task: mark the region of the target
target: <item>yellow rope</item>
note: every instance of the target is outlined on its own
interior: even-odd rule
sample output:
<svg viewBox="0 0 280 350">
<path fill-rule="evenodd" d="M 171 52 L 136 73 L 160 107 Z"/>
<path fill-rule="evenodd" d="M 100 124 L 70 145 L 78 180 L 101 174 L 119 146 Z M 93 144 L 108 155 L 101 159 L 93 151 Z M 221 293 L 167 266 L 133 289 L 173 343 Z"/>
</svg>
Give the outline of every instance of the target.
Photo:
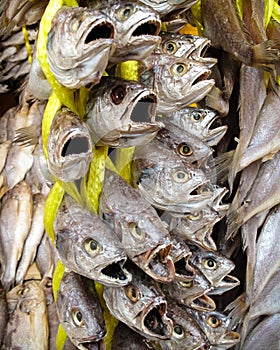
<svg viewBox="0 0 280 350">
<path fill-rule="evenodd" d="M 29 41 L 28 32 L 25 25 L 22 26 L 22 31 L 24 38 L 24 40 L 28 56 L 28 61 L 31 65 L 32 63 L 32 49 Z"/>
</svg>

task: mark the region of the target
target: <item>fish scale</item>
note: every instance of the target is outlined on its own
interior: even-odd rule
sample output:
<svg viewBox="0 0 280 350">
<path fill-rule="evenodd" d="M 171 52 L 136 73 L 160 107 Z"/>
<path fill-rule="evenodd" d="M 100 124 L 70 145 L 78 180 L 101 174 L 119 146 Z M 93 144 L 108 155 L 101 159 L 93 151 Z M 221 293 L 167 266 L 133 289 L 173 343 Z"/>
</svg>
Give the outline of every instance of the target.
<svg viewBox="0 0 280 350">
<path fill-rule="evenodd" d="M 23 245 L 33 251 L 17 250 L 16 259 L 20 261 L 13 274 L 18 277 L 13 281 L 6 268 L 16 257 L 13 255 L 8 259 L 4 226 L 11 214 L 22 220 L 13 206 L 7 206 L 6 198 L 12 193 L 13 162 L 19 146 L 31 149 L 31 166 L 27 163 L 16 189 L 23 189 L 25 181 L 32 194 L 29 203 L 36 213 L 35 198 L 41 194 L 46 197 L 45 218 L 29 218 L 34 227 L 38 219 L 54 241 L 53 225 L 65 207 L 60 206 L 63 196 L 71 196 L 80 214 L 74 214 L 72 221 L 66 220 L 63 230 L 71 231 L 81 239 L 83 249 L 95 249 L 95 242 L 84 240 L 79 231 L 99 211 L 100 219 L 112 225 L 112 212 L 104 210 L 104 195 L 110 191 L 108 205 L 115 204 L 114 210 L 122 210 L 122 220 L 113 222 L 122 242 L 118 243 L 122 252 L 126 249 L 128 257 L 123 266 L 131 269 L 132 278 L 141 289 L 147 282 L 153 292 L 157 291 L 154 303 L 158 306 L 149 310 L 147 299 L 137 294 L 137 288 L 132 284 L 122 287 L 103 286 L 94 274 L 86 276 L 95 281 L 104 315 L 98 317 L 105 319 L 107 334 L 101 342 L 95 342 L 88 346 L 102 350 L 118 347 L 119 350 L 133 344 L 119 343 L 113 338 L 116 324 L 127 320 L 135 343 L 140 341 L 144 348 L 153 348 L 157 350 L 173 350 L 181 347 L 183 334 L 188 334 L 187 349 L 237 349 L 268 346 L 274 349 L 280 344 L 273 331 L 270 338 L 262 334 L 275 320 L 277 322 L 277 306 L 269 307 L 273 299 L 279 296 L 278 277 L 274 267 L 266 263 L 266 279 L 262 279 L 261 291 L 258 291 L 257 278 L 260 278 L 262 261 L 279 261 L 278 245 L 275 225 L 266 230 L 266 218 L 280 201 L 277 189 L 279 148 L 276 127 L 265 128 L 259 121 L 248 123 L 248 130 L 242 130 L 247 120 L 238 121 L 238 99 L 243 112 L 245 101 L 249 112 L 257 94 L 260 95 L 259 106 L 253 106 L 261 111 L 261 102 L 269 94 L 271 87 L 263 84 L 260 88 L 255 80 L 255 93 L 243 91 L 237 62 L 234 79 L 221 63 L 226 54 L 218 50 L 212 52 L 211 42 L 217 44 L 210 27 L 215 22 L 205 17 L 205 1 L 158 1 L 151 11 L 155 19 L 139 25 L 132 36 L 135 43 L 128 42 L 126 35 L 115 36 L 117 49 L 110 60 L 100 62 L 101 74 L 109 75 L 108 81 L 116 76 L 126 79 L 131 86 L 138 80 L 156 93 L 150 102 L 157 100 L 157 127 L 150 138 L 137 134 L 137 144 L 132 141 L 133 126 L 128 124 L 129 135 L 124 143 L 116 132 L 115 124 L 109 122 L 109 136 L 115 137 L 113 145 L 105 138 L 100 146 L 93 136 L 97 130 L 98 117 L 94 121 L 84 118 L 88 98 L 102 90 L 98 80 L 83 71 L 67 71 L 68 77 L 71 80 L 81 73 L 86 86 L 80 89 L 80 82 L 65 88 L 52 61 L 47 62 L 48 50 L 52 43 L 64 54 L 64 63 L 70 58 L 78 45 L 72 51 L 63 50 L 66 41 L 53 40 L 59 30 L 53 25 L 65 9 L 74 14 L 69 30 L 75 32 L 81 25 L 79 13 L 98 13 L 101 7 L 124 24 L 118 24 L 117 33 L 125 33 L 129 22 L 133 28 L 137 17 L 132 15 L 136 5 L 126 0 L 108 0 L 106 8 L 101 3 L 83 0 L 78 3 L 75 0 L 41 2 L 22 0 L 13 2 L 6 0 L 0 5 L 1 48 L 5 48 L 1 57 L 0 91 L 2 94 L 9 90 L 18 98 L 22 114 L 42 102 L 39 113 L 43 119 L 36 128 L 42 129 L 42 137 L 34 134 L 35 126 L 23 125 L 18 112 L 15 118 L 14 108 L 1 118 L 1 280 L 7 292 L 15 284 L 28 277 L 28 273 L 23 277 L 22 266 L 26 269 L 27 259 L 35 260 L 42 278 L 54 277 L 53 291 L 65 296 L 72 290 L 58 288 L 64 271 L 61 261 L 57 262 L 60 238 L 52 248 L 45 232 L 40 243 L 33 238 L 34 228 L 23 232 Z M 88 134 L 88 152 L 93 142 L 93 159 L 78 178 L 65 182 L 71 172 L 68 168 L 57 167 L 66 177 L 56 178 L 57 173 L 48 170 L 47 157 L 58 150 L 58 142 L 49 143 L 50 131 L 53 131 L 52 120 L 63 105 L 92 128 Z M 231 29 L 232 39 L 247 23 L 246 41 L 249 33 L 257 44 L 244 47 L 254 52 L 259 74 L 263 68 L 271 73 L 274 69 L 269 63 L 279 58 L 277 32 L 271 35 L 272 41 L 266 40 L 265 29 L 268 23 L 279 21 L 277 1 L 266 2 L 266 8 L 257 6 L 257 1 L 250 0 L 242 7 L 242 1 L 236 1 L 241 20 L 244 15 L 244 26 Z M 129 235 L 142 237 L 141 229 L 151 221 L 162 229 L 155 235 L 162 244 L 155 248 L 156 254 L 141 250 L 141 245 L 131 245 Z M 181 166 L 184 168 L 174 174 L 179 186 L 171 187 L 172 179 L 167 176 L 173 170 L 171 155 L 158 164 L 165 151 L 154 152 L 155 137 L 184 155 Z M 188 56 L 172 57 L 172 51 L 181 46 L 186 34 L 176 33 L 177 23 L 189 22 L 196 23 L 202 36 L 203 25 L 209 37 L 192 35 L 191 49 L 181 49 Z M 72 133 L 65 142 L 63 133 L 59 134 L 62 146 L 61 159 L 77 154 L 75 162 L 90 162 L 83 156 L 83 137 L 72 138 Z M 197 67 L 197 81 L 191 80 L 195 86 L 199 81 L 209 85 L 201 93 L 190 85 L 182 91 L 176 75 L 185 79 L 184 71 Z M 156 210 L 142 219 L 139 182 L 150 181 L 154 175 L 157 183 L 146 188 L 149 208 Z M 60 324 L 55 345 L 57 349 L 68 348 L 73 335 L 65 325 L 66 332 Z M 177 128 L 171 138 L 168 130 L 169 118 L 174 116 L 182 129 L 197 135 L 188 143 L 180 138 L 184 133 Z M 139 164 L 143 176 L 141 181 L 137 177 L 133 180 L 132 154 L 145 154 Z M 106 167 L 124 177 L 127 182 L 118 182 L 119 189 L 109 185 Z M 210 151 L 199 160 L 185 156 L 199 144 Z M 188 176 L 193 179 L 200 174 L 205 181 L 195 188 L 191 181 L 187 189 L 182 185 L 188 168 Z M 34 55 L 31 69 L 26 53 L 30 47 L 36 51 L 35 37 L 42 16 L 37 45 L 38 57 Z M 71 255 L 64 254 L 65 276 L 82 257 L 78 255 L 74 265 L 69 264 Z M 156 206 L 160 191 L 166 191 L 168 206 Z M 175 274 L 170 274 L 167 282 L 162 262 L 174 265 Z M 147 108 L 138 108 L 135 122 L 144 122 Z M 220 69 L 220 80 L 207 79 L 210 69 Z M 148 45 L 141 41 L 146 27 L 146 34 L 156 34 Z M 251 146 L 262 138 L 261 152 L 257 154 Z M 178 212 L 176 206 L 180 198 L 185 198 L 184 209 Z M 15 347 L 18 338 L 6 338 L 5 343 Z M 163 29 L 174 27 L 170 42 Z M 70 234 L 64 242 L 78 249 Z M 247 266 L 239 241 L 242 240 L 248 257 Z M 192 206 L 188 194 L 202 199 Z M 146 268 L 138 271 L 132 267 L 131 260 Z M 164 85 L 164 71 L 170 66 L 167 85 Z M 128 193 L 132 188 L 135 192 L 135 201 L 130 202 Z M 129 296 L 132 305 L 126 311 L 123 303 Z M 74 310 L 70 310 L 79 324 L 82 316 Z M 264 320 L 256 317 L 265 310 L 268 315 Z M 239 154 L 253 160 L 251 164 L 245 163 Z M 117 106 L 109 117 L 113 117 L 122 110 Z M 274 108 L 270 97 L 265 100 L 268 107 Z M 143 1 L 139 8 L 149 11 L 143 4 L 150 4 L 149 1 Z M 157 28 L 159 17 L 162 22 L 161 34 Z M 219 35 L 226 34 L 228 28 L 219 29 Z M 272 91 L 275 91 L 275 79 L 271 76 Z M 195 116 L 190 124 L 186 122 L 189 115 Z M 11 239 L 14 255 L 16 238 Z M 94 30 L 85 38 L 93 40 Z M 82 267 L 81 275 L 84 275 L 89 266 Z M 61 122 L 56 123 L 64 132 L 65 126 Z M 231 51 L 226 39 L 223 47 Z M 15 223 L 16 233 L 22 225 Z M 143 310 L 142 318 L 134 315 Z M 251 24 L 251 13 L 257 14 Z M 256 70 L 255 67 L 245 67 L 248 71 Z M 251 139 L 244 140 L 244 135 L 251 135 Z M 92 335 L 99 326 L 92 326 Z M 17 90 L 24 80 L 28 83 Z M 82 339 L 83 345 L 92 338 Z M 154 340 L 155 336 L 169 339 Z M 10 317 L 9 333 L 13 325 Z M 227 189 L 229 183 L 232 192 L 229 194 Z M 250 281 L 253 278 L 253 286 L 250 290 Z M 243 66 L 252 63 L 245 60 Z M 187 104 L 195 102 L 195 108 Z M 155 274 L 150 275 L 147 272 L 153 270 Z M 246 181 L 246 176 L 255 175 Z M 158 39 L 161 35 L 163 47 Z M 114 96 L 116 102 L 121 95 Z M 147 289 L 144 294 L 151 297 Z M 267 83 L 265 72 L 263 82 Z M 275 135 L 273 140 L 267 134 Z M 185 319 L 176 318 L 180 314 Z M 139 61 L 126 61 L 131 58 Z M 208 108 L 215 106 L 217 111 Z"/>
</svg>

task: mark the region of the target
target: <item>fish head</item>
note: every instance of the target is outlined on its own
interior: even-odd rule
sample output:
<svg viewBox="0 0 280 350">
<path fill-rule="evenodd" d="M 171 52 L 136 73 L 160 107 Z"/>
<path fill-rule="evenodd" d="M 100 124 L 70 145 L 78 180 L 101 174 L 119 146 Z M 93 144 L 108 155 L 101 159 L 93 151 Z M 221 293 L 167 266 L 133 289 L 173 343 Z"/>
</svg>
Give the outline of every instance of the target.
<svg viewBox="0 0 280 350">
<path fill-rule="evenodd" d="M 113 55 L 110 59 L 110 63 L 117 63 L 129 60 L 140 60 L 149 55 L 160 42 L 160 38 L 159 34 L 161 27 L 161 21 L 158 13 L 152 8 L 136 2 L 124 1 L 107 7 L 104 11 L 114 22 L 116 30 L 116 36 L 117 48 Z"/>
<path fill-rule="evenodd" d="M 91 131 L 92 137 L 94 141 L 97 145 L 108 145 L 112 147 L 127 147 L 145 144 L 154 138 L 159 129 L 163 127 L 163 123 L 155 120 L 156 113 L 157 97 L 154 91 L 148 87 L 139 83 L 118 78 L 107 77 L 102 79 L 101 83 L 98 88 L 92 90 L 86 109 L 86 115 L 87 123 Z"/>
<path fill-rule="evenodd" d="M 215 121 L 220 117 L 215 110 L 208 109 L 204 109 L 192 107 L 186 107 L 181 110 L 176 111 L 166 116 L 170 121 L 179 127 L 185 130 L 188 130 L 202 140 L 206 142 L 209 146 L 213 146 L 218 144 L 225 134 L 227 130 L 227 126 L 221 126 L 215 125 Z"/>
<path fill-rule="evenodd" d="M 167 316 L 167 304 L 164 296 L 155 281 L 138 268 L 133 267 L 133 269 L 128 268 L 133 276 L 131 283 L 124 287 L 118 288 L 105 287 L 103 294 L 106 304 L 113 315 L 119 320 L 123 322 L 136 331 L 149 339 L 166 339 L 170 338 L 172 331 L 172 322 Z"/>
<path fill-rule="evenodd" d="M 52 123 L 48 140 L 48 166 L 51 173 L 57 178 L 65 182 L 75 181 L 84 177 L 87 172 L 93 156 L 92 151 L 92 143 L 89 131 L 85 123 L 76 115 L 67 108 L 62 108 L 55 116 Z"/>
<path fill-rule="evenodd" d="M 115 30 L 114 25 L 110 18 L 101 12 L 81 7 L 63 7 L 58 11 L 53 20 L 51 29 L 48 35 L 47 47 L 49 64 L 52 72 L 58 81 L 62 85 L 72 89 L 77 89 L 90 84 L 97 84 L 99 81 L 107 66 L 109 58 L 113 53 L 116 47 L 114 36 L 115 36 Z"/>
<path fill-rule="evenodd" d="M 122 267 L 126 261 L 127 257 L 123 248 L 117 236 L 108 225 L 104 222 L 96 215 L 79 206 L 72 198 L 68 197 L 61 206 L 58 212 L 54 227 L 56 239 L 56 248 L 61 259 L 64 265 L 74 271 L 91 279 L 93 279 L 103 284 L 117 286 L 125 285 L 131 281 L 131 275 Z"/>
<path fill-rule="evenodd" d="M 153 87 L 158 96 L 157 113 L 169 113 L 185 107 L 190 104 L 198 102 L 206 96 L 215 84 L 214 79 L 207 79 L 212 71 L 207 66 L 202 63 L 182 58 L 161 54 L 153 54 L 143 61 L 140 71 L 140 81 L 144 82 L 147 78 L 147 71 L 152 70 L 152 81 Z M 153 61 L 154 67 L 150 69 L 145 67 L 145 65 L 149 66 Z"/>
<path fill-rule="evenodd" d="M 222 254 L 217 251 L 209 251 L 196 247 L 191 247 L 192 252 L 191 261 L 194 266 L 200 270 L 211 283 L 213 287 L 218 287 L 220 283 L 226 284 L 226 277 L 229 272 L 233 270 L 235 266 L 233 262 Z M 232 285 L 230 280 L 229 282 L 231 286 Z"/>
<path fill-rule="evenodd" d="M 88 346 L 92 342 L 94 343 L 104 338 L 106 332 L 105 323 L 102 314 L 102 309 L 94 286 L 94 282 L 83 277 L 71 271 L 64 274 L 60 283 L 60 288 L 57 294 L 56 302 L 59 321 L 72 342 L 77 346 Z"/>
<path fill-rule="evenodd" d="M 240 335 L 236 332 L 231 330 L 229 325 L 230 321 L 229 317 L 217 311 L 213 311 L 209 312 L 195 312 L 195 314 L 197 321 L 207 337 L 211 345 L 216 345 L 224 349 L 230 348 L 236 344 L 240 341 Z"/>
<path fill-rule="evenodd" d="M 196 166 L 200 167 L 213 153 L 213 149 L 204 142 L 194 135 L 187 131 L 183 130 L 169 122 L 165 119 L 164 123 L 165 127 L 158 132 L 156 136 L 156 140 L 157 140 L 170 149 L 181 158 L 183 162 L 191 163 Z"/>
</svg>

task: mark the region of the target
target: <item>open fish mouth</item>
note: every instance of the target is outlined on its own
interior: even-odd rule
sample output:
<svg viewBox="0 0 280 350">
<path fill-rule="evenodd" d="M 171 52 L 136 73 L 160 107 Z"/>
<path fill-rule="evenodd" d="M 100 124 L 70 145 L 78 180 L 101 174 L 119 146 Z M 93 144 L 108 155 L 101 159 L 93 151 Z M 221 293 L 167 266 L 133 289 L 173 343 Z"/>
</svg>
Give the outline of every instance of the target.
<svg viewBox="0 0 280 350">
<path fill-rule="evenodd" d="M 157 126 L 162 127 L 162 123 L 155 121 L 157 104 L 157 97 L 155 93 L 149 92 L 144 91 L 137 95 L 132 101 L 130 117 L 131 121 L 136 124 L 149 124 L 153 123 L 155 125 L 159 125 Z"/>
<path fill-rule="evenodd" d="M 170 282 L 174 279 L 175 275 L 175 267 L 173 261 L 169 255 L 170 250 L 172 245 L 171 243 L 167 245 L 166 244 L 160 245 L 153 249 L 143 254 L 137 256 L 137 260 L 139 261 L 140 267 L 143 266 L 143 270 L 156 281 L 165 283 Z"/>
<path fill-rule="evenodd" d="M 188 260 L 189 260 L 189 256 L 184 256 L 182 257 L 176 261 L 174 261 L 175 271 L 175 279 L 178 281 L 190 281 L 194 279 L 195 275 L 195 268 L 189 265 Z"/>
<path fill-rule="evenodd" d="M 208 293 L 210 295 L 220 295 L 234 288 L 239 285 L 240 285 L 240 283 L 239 279 L 234 276 L 228 275 L 227 275 L 219 282 L 218 286 Z"/>
<path fill-rule="evenodd" d="M 236 344 L 240 341 L 240 337 L 239 333 L 232 331 L 227 331 L 219 340 L 219 344 L 227 345 L 226 344 L 233 346 L 232 345 Z"/>
<path fill-rule="evenodd" d="M 203 81 L 207 80 L 207 79 L 210 75 L 211 74 L 211 70 L 206 68 L 202 68 L 201 71 L 194 75 L 194 77 L 191 84 L 192 86 L 195 85 L 196 85 Z"/>
<path fill-rule="evenodd" d="M 154 19 L 147 20 L 144 20 L 140 21 L 137 23 L 136 24 L 132 30 L 131 35 L 131 37 L 148 36 L 154 36 L 158 37 L 161 29 L 161 21 Z M 136 25 L 136 29 L 135 27 Z"/>
<path fill-rule="evenodd" d="M 108 285 L 109 286 L 123 286 L 128 284 L 132 280 L 132 276 L 127 270 L 123 268 L 125 261 L 124 259 L 120 260 L 121 261 L 111 263 L 101 270 L 101 278 L 103 283 Z"/>
<path fill-rule="evenodd" d="M 192 301 L 190 307 L 194 309 L 199 311 L 203 311 L 207 312 L 209 311 L 213 311 L 216 309 L 216 305 L 213 299 L 208 296 L 209 295 L 204 294 L 200 296 L 199 296 Z"/>
<path fill-rule="evenodd" d="M 142 320 L 142 326 L 145 334 L 151 337 L 158 339 L 167 339 L 171 337 L 172 331 L 172 321 L 166 315 L 167 309 L 167 305 L 165 301 L 162 301 L 155 305 L 154 304 L 144 311 L 145 315 L 144 313 Z"/>
<path fill-rule="evenodd" d="M 209 39 L 202 37 L 197 37 L 197 38 L 195 41 L 195 45 L 197 49 L 197 54 L 191 55 L 192 58 L 204 64 L 209 68 L 211 68 L 217 63 L 217 59 L 215 58 L 209 57 L 205 57 L 205 55 L 207 51 L 211 44 L 211 42 Z"/>
<path fill-rule="evenodd" d="M 213 146 L 217 144 L 218 144 L 225 134 L 228 128 L 228 126 L 226 125 L 218 126 L 218 122 L 217 120 L 219 117 L 219 115 L 215 115 L 215 118 L 210 120 L 207 126 L 206 125 L 207 130 L 207 134 L 206 141 L 209 146 Z"/>
<path fill-rule="evenodd" d="M 113 23 L 107 20 L 102 20 L 97 22 L 95 22 L 91 25 L 84 35 L 84 44 L 91 44 L 96 41 L 98 41 L 102 43 L 102 39 L 113 39 L 115 35 L 115 29 Z"/>
</svg>

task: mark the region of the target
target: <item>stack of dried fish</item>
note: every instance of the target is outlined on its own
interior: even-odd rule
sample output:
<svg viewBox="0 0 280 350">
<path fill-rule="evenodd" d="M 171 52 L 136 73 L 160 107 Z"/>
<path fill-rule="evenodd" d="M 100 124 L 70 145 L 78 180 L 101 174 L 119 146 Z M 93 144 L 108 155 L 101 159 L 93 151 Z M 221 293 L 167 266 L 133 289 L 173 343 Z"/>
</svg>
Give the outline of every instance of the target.
<svg viewBox="0 0 280 350">
<path fill-rule="evenodd" d="M 1 200 L 0 223 L 1 300 L 0 341 L 3 348 L 58 349 L 155 349 L 160 350 L 193 349 L 279 349 L 280 339 L 274 327 L 279 327 L 279 245 L 277 241 L 280 198 L 278 182 L 280 168 L 278 114 L 280 100 L 278 82 L 280 50 L 278 3 L 271 0 L 266 8 L 263 1 L 233 2 L 229 0 L 135 1 L 118 0 L 98 1 L 25 1 L 15 2 L 5 1 L 0 5 L 1 51 L 0 93 L 13 89 L 19 105 L 7 110 L 0 118 L 0 196 Z M 189 22 L 201 29 L 201 35 L 182 34 L 179 30 Z"/>
</svg>

